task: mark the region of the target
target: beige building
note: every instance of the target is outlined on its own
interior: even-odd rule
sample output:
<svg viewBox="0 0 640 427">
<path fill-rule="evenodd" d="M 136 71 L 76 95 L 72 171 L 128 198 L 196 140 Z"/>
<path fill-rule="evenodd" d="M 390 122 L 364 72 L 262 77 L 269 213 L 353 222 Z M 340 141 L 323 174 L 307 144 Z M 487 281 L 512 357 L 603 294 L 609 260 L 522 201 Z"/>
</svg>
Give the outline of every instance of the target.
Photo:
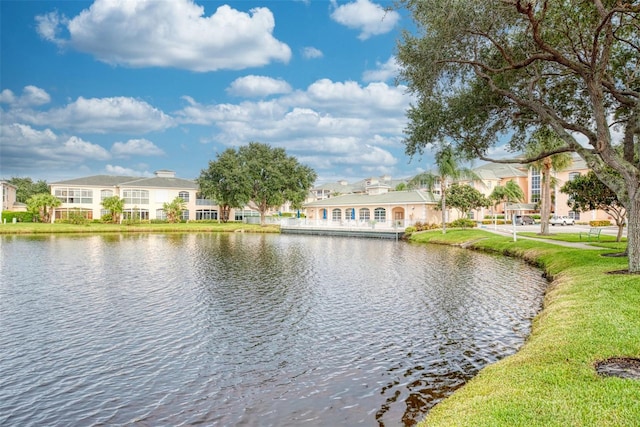
<svg viewBox="0 0 640 427">
<path fill-rule="evenodd" d="M 17 187 L 5 181 L 0 181 L 0 190 L 2 197 L 2 204 L 0 210 L 0 212 L 5 211 L 10 211 L 14 210 L 14 206 L 16 203 L 16 197 Z"/>
<path fill-rule="evenodd" d="M 366 192 L 360 193 L 345 194 L 305 203 L 306 217 L 306 225 L 319 226 L 343 226 L 364 227 L 373 226 L 377 228 L 403 228 L 419 222 L 430 224 L 441 224 L 441 212 L 437 210 L 441 199 L 432 193 L 418 190 L 404 191 L 392 191 L 376 182 L 368 187 Z"/>
<path fill-rule="evenodd" d="M 167 219 L 163 209 L 163 204 L 173 201 L 176 197 L 180 197 L 185 203 L 186 207 L 182 215 L 182 220 L 218 219 L 218 208 L 212 200 L 197 199 L 198 186 L 195 181 L 176 177 L 174 171 L 164 170 L 158 170 L 153 177 L 141 177 L 98 175 L 56 182 L 50 185 L 51 193 L 62 201 L 62 205 L 56 209 L 55 219 L 67 219 L 72 212 L 79 212 L 89 219 L 99 219 L 108 213 L 101 204 L 106 197 L 117 196 L 125 200 L 123 218 L 138 218 L 142 220 Z"/>
</svg>

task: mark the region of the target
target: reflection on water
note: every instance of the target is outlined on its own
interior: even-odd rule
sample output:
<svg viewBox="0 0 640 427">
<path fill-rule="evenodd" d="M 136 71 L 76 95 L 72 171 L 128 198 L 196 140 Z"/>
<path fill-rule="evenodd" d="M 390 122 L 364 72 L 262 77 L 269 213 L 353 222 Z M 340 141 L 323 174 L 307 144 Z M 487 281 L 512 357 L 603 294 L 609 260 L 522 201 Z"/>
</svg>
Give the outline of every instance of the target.
<svg viewBox="0 0 640 427">
<path fill-rule="evenodd" d="M 0 343 L 0 425 L 174 425 L 178 424 L 291 426 L 306 425 L 410 426 L 423 417 L 428 410 L 488 364 L 516 351 L 528 334 L 531 318 L 539 309 L 545 284 L 538 271 L 516 261 L 453 248 L 416 246 L 400 242 L 361 239 L 239 234 L 197 234 L 74 236 L 3 236 L 0 240 Z"/>
</svg>

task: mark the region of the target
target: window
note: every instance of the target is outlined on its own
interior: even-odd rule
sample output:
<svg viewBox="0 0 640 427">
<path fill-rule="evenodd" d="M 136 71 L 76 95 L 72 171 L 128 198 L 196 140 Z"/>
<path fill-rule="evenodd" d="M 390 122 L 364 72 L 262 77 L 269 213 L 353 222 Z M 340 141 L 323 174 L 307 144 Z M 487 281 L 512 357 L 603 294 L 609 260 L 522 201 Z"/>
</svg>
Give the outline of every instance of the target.
<svg viewBox="0 0 640 427">
<path fill-rule="evenodd" d="M 185 202 L 189 202 L 189 193 L 186 191 L 180 191 L 178 197 L 179 197 Z"/>
<path fill-rule="evenodd" d="M 571 210 L 568 214 L 569 217 L 572 218 L 577 221 L 580 220 L 580 212 L 572 211 Z"/>
<path fill-rule="evenodd" d="M 198 220 L 217 220 L 218 218 L 218 212 L 217 210 L 209 209 L 198 209 L 200 210 L 196 210 L 196 215 L 195 219 Z"/>
<path fill-rule="evenodd" d="M 141 205 L 145 205 L 149 204 L 149 191 L 147 190 L 132 189 L 123 190 L 123 198 L 126 204 Z"/>
<path fill-rule="evenodd" d="M 351 208 L 348 208 L 346 211 L 346 213 L 345 218 L 349 220 L 354 219 L 355 219 L 355 209 Z"/>
<path fill-rule="evenodd" d="M 188 219 L 189 221 L 189 210 L 183 210 L 181 213 L 181 220 L 187 221 Z"/>
<path fill-rule="evenodd" d="M 385 222 L 386 220 L 386 210 L 383 208 L 376 208 L 374 211 L 374 220 L 380 222 Z"/>
<path fill-rule="evenodd" d="M 131 209 L 125 209 L 123 212 L 123 219 L 132 220 L 148 220 L 149 218 L 149 211 L 146 209 L 142 209 L 135 208 Z"/>
<path fill-rule="evenodd" d="M 580 173 L 578 172 L 572 172 L 570 173 L 569 174 L 569 180 L 573 180 L 580 176 Z"/>
<path fill-rule="evenodd" d="M 55 212 L 55 218 L 58 220 L 67 220 L 73 217 L 77 216 L 81 216 L 88 220 L 93 220 L 93 212 L 91 209 L 87 209 L 71 208 L 73 209 L 65 208 L 57 208 Z"/>
<path fill-rule="evenodd" d="M 101 209 L 100 212 L 100 216 L 103 217 L 107 216 L 111 217 L 111 211 L 106 209 Z"/>
<path fill-rule="evenodd" d="M 105 201 L 103 200 L 107 198 L 113 196 L 113 191 L 111 190 L 101 190 L 101 201 Z"/>
<path fill-rule="evenodd" d="M 531 203 L 536 203 L 540 201 L 541 197 L 541 177 L 539 169 L 531 169 Z"/>
<path fill-rule="evenodd" d="M 342 216 L 342 211 L 339 209 L 337 208 L 332 210 L 332 220 L 335 221 L 340 221 Z"/>
<path fill-rule="evenodd" d="M 369 221 L 370 217 L 370 210 L 367 208 L 363 208 L 359 210 L 359 219 L 362 221 Z"/>
<path fill-rule="evenodd" d="M 56 188 L 54 194 L 62 203 L 73 204 L 79 204 L 83 203 L 88 204 L 93 204 L 93 190 L 89 189 L 75 188 Z"/>
<path fill-rule="evenodd" d="M 164 210 L 162 209 L 157 209 L 156 212 L 156 219 L 162 220 L 166 220 L 166 214 Z"/>
</svg>

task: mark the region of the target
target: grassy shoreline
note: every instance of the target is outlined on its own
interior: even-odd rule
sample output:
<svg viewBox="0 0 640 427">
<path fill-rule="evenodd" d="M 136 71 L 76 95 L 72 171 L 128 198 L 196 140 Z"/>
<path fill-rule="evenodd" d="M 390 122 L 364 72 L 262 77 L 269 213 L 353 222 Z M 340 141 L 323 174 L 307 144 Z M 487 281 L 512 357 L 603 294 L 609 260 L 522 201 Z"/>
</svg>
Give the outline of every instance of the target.
<svg viewBox="0 0 640 427">
<path fill-rule="evenodd" d="M 626 258 L 600 256 L 602 252 L 562 247 L 548 243 L 523 239 L 513 242 L 510 238 L 479 230 L 450 230 L 444 236 L 439 231 L 416 234 L 411 237 L 411 242 L 457 245 L 521 258 L 540 267 L 553 279 L 546 293 L 543 309 L 533 321 L 531 334 L 524 346 L 515 354 L 485 368 L 470 382 L 434 408 L 419 426 L 637 426 L 640 419 L 640 380 L 599 377 L 594 370 L 594 362 L 611 357 L 640 357 L 640 277 L 636 275 L 611 275 L 606 272 L 626 269 Z"/>
<path fill-rule="evenodd" d="M 91 223 L 79 225 L 54 223 L 26 223 L 4 224 L 0 225 L 0 235 L 7 234 L 54 234 L 65 233 L 70 234 L 93 233 L 173 233 L 196 232 L 240 232 L 263 233 L 279 233 L 280 229 L 278 225 L 269 225 L 263 226 L 255 224 L 249 224 L 233 222 L 223 223 L 207 223 L 192 222 L 188 223 L 145 223 L 128 225 L 120 224 Z"/>
</svg>

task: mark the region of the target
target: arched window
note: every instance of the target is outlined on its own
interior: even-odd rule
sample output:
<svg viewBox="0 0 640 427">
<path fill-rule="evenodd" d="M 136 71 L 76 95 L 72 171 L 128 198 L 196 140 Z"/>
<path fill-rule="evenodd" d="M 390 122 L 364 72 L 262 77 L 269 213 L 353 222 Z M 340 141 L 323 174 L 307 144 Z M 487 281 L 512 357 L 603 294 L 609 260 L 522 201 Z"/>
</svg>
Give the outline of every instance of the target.
<svg viewBox="0 0 640 427">
<path fill-rule="evenodd" d="M 367 208 L 361 208 L 359 211 L 359 219 L 362 221 L 369 221 L 370 219 L 370 210 Z"/>
<path fill-rule="evenodd" d="M 355 209 L 351 208 L 347 208 L 349 209 L 346 209 L 345 219 L 350 220 L 355 219 Z"/>
<path fill-rule="evenodd" d="M 380 222 L 385 222 L 386 220 L 386 211 L 385 209 L 380 207 L 381 208 L 376 208 L 374 211 L 374 220 Z"/>
<path fill-rule="evenodd" d="M 332 210 L 332 219 L 333 221 L 337 221 L 341 220 L 342 216 L 342 212 L 341 209 L 337 208 Z"/>
<path fill-rule="evenodd" d="M 189 202 L 189 192 L 185 191 L 180 191 L 178 197 L 179 197 L 185 202 Z"/>
</svg>

